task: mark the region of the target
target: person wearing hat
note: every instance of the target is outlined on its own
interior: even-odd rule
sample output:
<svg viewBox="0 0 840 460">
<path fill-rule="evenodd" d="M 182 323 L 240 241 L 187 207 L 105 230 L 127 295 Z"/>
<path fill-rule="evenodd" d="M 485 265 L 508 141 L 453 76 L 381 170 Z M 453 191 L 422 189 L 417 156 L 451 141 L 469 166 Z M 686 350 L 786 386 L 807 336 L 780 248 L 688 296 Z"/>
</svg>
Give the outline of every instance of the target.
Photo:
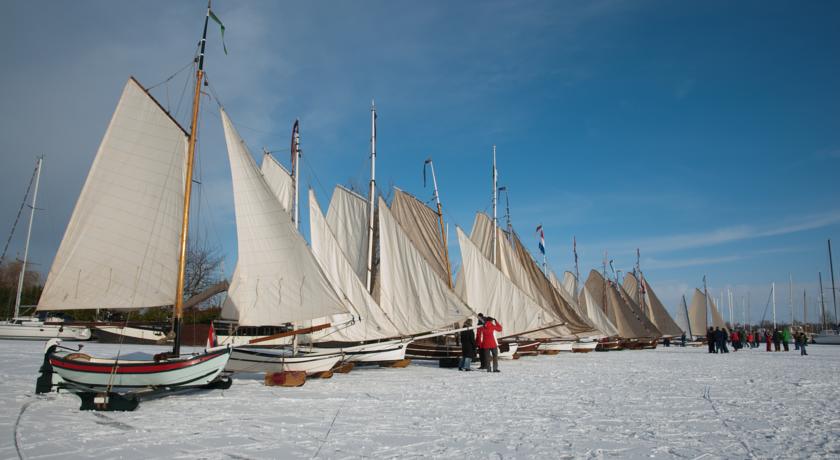
<svg viewBox="0 0 840 460">
<path fill-rule="evenodd" d="M 498 365 L 498 350 L 494 332 L 502 332 L 502 326 L 493 318 L 489 317 L 485 317 L 483 326 L 477 329 L 477 344 L 487 366 L 487 372 L 499 372 Z M 490 360 L 492 356 L 492 370 Z"/>
</svg>

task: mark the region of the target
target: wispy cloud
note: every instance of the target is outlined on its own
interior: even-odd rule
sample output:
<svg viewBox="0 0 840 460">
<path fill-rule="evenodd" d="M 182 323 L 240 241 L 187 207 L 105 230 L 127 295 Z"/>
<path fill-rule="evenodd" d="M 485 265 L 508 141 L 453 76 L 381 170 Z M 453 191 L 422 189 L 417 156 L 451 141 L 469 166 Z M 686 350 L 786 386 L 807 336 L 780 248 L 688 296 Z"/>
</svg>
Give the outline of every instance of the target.
<svg viewBox="0 0 840 460">
<path fill-rule="evenodd" d="M 649 269 L 664 269 L 681 268 L 697 266 L 704 266 L 720 264 L 742 260 L 748 257 L 744 255 L 730 255 L 728 256 L 691 258 L 671 259 L 667 260 L 654 258 L 646 258 L 643 262 L 644 266 Z"/>
<path fill-rule="evenodd" d="M 784 223 L 779 224 L 751 225 L 740 225 L 715 229 L 704 232 L 668 235 L 632 240 L 606 242 L 600 243 L 600 247 L 610 248 L 610 253 L 623 254 L 632 253 L 637 248 L 642 248 L 645 253 L 659 253 L 714 246 L 745 240 L 785 235 L 810 230 L 821 228 L 840 223 L 840 210 L 834 210 L 827 213 L 793 217 L 783 219 Z"/>
</svg>

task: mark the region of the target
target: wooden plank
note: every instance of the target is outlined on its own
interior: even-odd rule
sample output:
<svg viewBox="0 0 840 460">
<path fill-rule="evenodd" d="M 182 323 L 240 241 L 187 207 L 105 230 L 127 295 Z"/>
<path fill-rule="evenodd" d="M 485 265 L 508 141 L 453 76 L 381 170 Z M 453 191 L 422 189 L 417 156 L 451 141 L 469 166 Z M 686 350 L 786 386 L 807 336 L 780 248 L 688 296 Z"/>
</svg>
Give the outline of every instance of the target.
<svg viewBox="0 0 840 460">
<path fill-rule="evenodd" d="M 306 373 L 303 371 L 287 371 L 285 372 L 265 373 L 264 384 L 268 386 L 298 387 L 304 385 L 306 378 Z"/>
<path fill-rule="evenodd" d="M 302 329 L 297 329 L 255 339 L 250 340 L 248 344 L 254 344 L 299 334 L 305 334 L 318 331 L 329 327 L 332 325 L 329 323 Z"/>
</svg>

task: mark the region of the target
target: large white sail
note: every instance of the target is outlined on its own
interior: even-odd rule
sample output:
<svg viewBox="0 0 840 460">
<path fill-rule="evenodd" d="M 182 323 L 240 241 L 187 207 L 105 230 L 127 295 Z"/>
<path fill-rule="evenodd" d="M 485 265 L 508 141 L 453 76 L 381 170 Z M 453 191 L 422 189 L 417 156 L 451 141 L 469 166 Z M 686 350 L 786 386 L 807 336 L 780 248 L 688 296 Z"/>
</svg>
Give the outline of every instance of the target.
<svg viewBox="0 0 840 460">
<path fill-rule="evenodd" d="M 178 252 L 182 220 L 188 135 L 159 105 L 135 79 L 131 78 L 125 86 L 118 104 L 92 165 L 51 268 L 38 306 L 38 310 L 83 309 L 127 309 L 171 305 L 175 302 L 178 264 Z"/>
<path fill-rule="evenodd" d="M 712 296 L 709 296 L 709 307 L 711 311 L 712 322 L 712 326 L 718 328 L 718 327 L 728 332 L 729 330 L 725 322 L 716 305 Z"/>
<path fill-rule="evenodd" d="M 330 322 L 333 327 L 312 335 L 315 341 L 363 341 L 403 336 L 371 296 L 345 257 L 322 212 L 313 191 L 309 190 L 309 199 L 310 233 L 313 253 L 334 286 L 350 302 L 356 318 L 349 314 L 338 314 L 323 322 Z"/>
<path fill-rule="evenodd" d="M 573 273 L 566 271 L 562 282 L 562 286 L 566 292 L 569 296 L 574 297 L 577 295 L 578 282 Z"/>
<path fill-rule="evenodd" d="M 703 292 L 698 289 L 695 289 L 692 299 L 689 311 L 690 329 L 690 335 L 696 337 L 704 337 L 707 333 L 707 306 L 706 297 Z"/>
<path fill-rule="evenodd" d="M 225 112 L 221 112 L 231 169 L 237 229 L 238 255 L 237 266 L 228 293 L 225 317 L 230 317 L 231 310 L 235 310 L 239 324 L 245 326 L 280 325 L 291 322 L 300 322 L 347 311 L 347 308 L 329 282 L 287 213 L 270 189 L 244 142 L 236 131 Z"/>
<path fill-rule="evenodd" d="M 327 222 L 348 262 L 360 280 L 365 281 L 367 270 L 367 249 L 368 205 L 367 201 L 357 194 L 341 186 L 337 186 L 334 190 L 327 212 Z"/>
<path fill-rule="evenodd" d="M 262 174 L 267 184 L 285 212 L 291 212 L 294 198 L 294 180 L 286 169 L 269 153 L 265 153 L 260 168 Z"/>
<path fill-rule="evenodd" d="M 446 328 L 475 314 L 449 287 L 447 282 L 439 277 L 422 255 L 412 244 L 409 238 L 391 214 L 385 202 L 380 197 L 378 212 L 379 217 L 380 271 L 380 305 L 399 329 L 405 331 L 422 332 Z"/>
<path fill-rule="evenodd" d="M 503 336 L 512 336 L 550 326 L 557 321 L 552 318 L 526 294 L 519 289 L 494 265 L 482 255 L 479 249 L 463 232 L 460 228 L 456 228 L 461 251 L 462 267 L 458 277 L 459 289 L 463 289 L 466 303 L 480 308 L 483 313 L 500 321 L 503 326 Z"/>
</svg>

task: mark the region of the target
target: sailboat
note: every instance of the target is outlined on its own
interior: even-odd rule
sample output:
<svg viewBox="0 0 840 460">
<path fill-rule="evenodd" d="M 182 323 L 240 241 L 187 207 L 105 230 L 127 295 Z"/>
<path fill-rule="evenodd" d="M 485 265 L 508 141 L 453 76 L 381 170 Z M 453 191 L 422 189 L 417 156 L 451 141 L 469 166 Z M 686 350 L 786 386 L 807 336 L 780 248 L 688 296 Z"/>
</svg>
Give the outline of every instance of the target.
<svg viewBox="0 0 840 460">
<path fill-rule="evenodd" d="M 174 344 L 172 350 L 152 357 L 125 355 L 120 348 L 115 358 L 99 358 L 62 346 L 55 338 L 48 342 L 37 388 L 38 393 L 61 387 L 76 393 L 82 398 L 82 409 L 134 410 L 143 396 L 196 387 L 228 387 L 232 380 L 220 376 L 230 356 L 230 347 L 220 347 L 193 354 L 181 354 L 181 328 L 183 309 L 183 293 L 192 179 L 207 26 L 211 13 L 208 6 L 197 59 L 191 130 L 187 133 L 133 76 L 127 82 L 89 172 L 48 275 L 47 282 L 38 304 L 38 311 L 94 309 L 135 310 L 141 308 L 174 305 Z"/>
<path fill-rule="evenodd" d="M 690 329 L 689 335 L 696 339 L 701 338 L 705 338 L 708 331 L 708 327 L 718 327 L 728 332 L 726 325 L 713 300 L 706 290 L 704 279 L 704 291 L 695 288 L 688 313 L 688 317 Z M 711 322 L 708 320 L 711 315 Z"/>
<path fill-rule="evenodd" d="M 661 334 L 639 309 L 632 300 L 627 292 L 613 280 L 609 280 L 596 270 L 591 270 L 584 287 L 589 292 L 593 299 L 600 301 L 606 315 L 616 327 L 622 340 L 622 347 L 633 349 L 655 347 L 658 339 Z"/>
<path fill-rule="evenodd" d="M 620 349 L 620 343 L 618 339 L 618 331 L 586 288 L 578 289 L 578 281 L 576 276 L 567 270 L 561 283 L 554 273 L 550 271 L 550 279 L 557 290 L 561 292 L 580 316 L 587 319 L 602 335 L 589 341 L 580 341 L 573 345 L 572 352 L 586 352 L 594 350 L 606 351 Z"/>
<path fill-rule="evenodd" d="M 82 326 L 62 324 L 55 320 L 42 321 L 35 317 L 24 317 L 20 316 L 21 300 L 26 272 L 31 235 L 43 162 L 43 157 L 39 157 L 36 162 L 35 170 L 33 174 L 34 190 L 31 201 L 29 221 L 20 273 L 18 283 L 13 316 L 10 320 L 0 322 L 0 339 L 47 340 L 53 338 L 58 338 L 68 340 L 87 340 L 91 338 L 91 332 L 89 328 Z"/>
<path fill-rule="evenodd" d="M 268 348 L 243 345 L 234 347 L 225 370 L 233 372 L 269 372 L 302 371 L 311 374 L 328 371 L 342 359 L 342 353 L 302 353 L 297 346 L 297 336 L 330 325 L 322 324 L 306 328 L 296 327 L 300 323 L 332 314 L 348 312 L 347 306 L 326 277 L 291 217 L 274 194 L 224 109 L 220 109 L 230 163 L 233 187 L 237 233 L 238 259 L 223 308 L 223 317 L 236 319 L 239 326 L 285 326 L 289 331 L 270 336 L 265 339 L 291 338 L 290 346 Z"/>
<path fill-rule="evenodd" d="M 667 311 L 640 270 L 634 270 L 634 272 L 626 274 L 624 279 L 623 288 L 629 293 L 636 293 L 636 301 L 641 310 L 646 316 L 662 334 L 662 338 L 673 338 L 681 336 L 682 331 Z"/>
<path fill-rule="evenodd" d="M 685 295 L 682 295 L 679 307 L 678 306 L 675 322 L 682 332 L 686 334 L 687 338 L 691 339 L 691 328 L 689 319 L 688 306 L 686 300 Z"/>
</svg>

